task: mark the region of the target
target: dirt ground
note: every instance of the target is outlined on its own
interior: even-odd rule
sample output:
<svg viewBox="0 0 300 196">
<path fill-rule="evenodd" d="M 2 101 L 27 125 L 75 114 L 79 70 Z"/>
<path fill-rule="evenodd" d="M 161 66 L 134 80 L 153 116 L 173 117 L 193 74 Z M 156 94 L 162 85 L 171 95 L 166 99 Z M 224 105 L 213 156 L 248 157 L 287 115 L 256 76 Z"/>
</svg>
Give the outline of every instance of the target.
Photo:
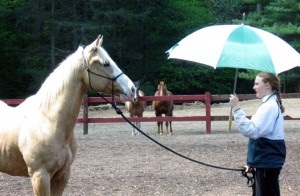
<svg viewBox="0 0 300 196">
<path fill-rule="evenodd" d="M 76 159 L 72 166 L 72 175 L 63 195 L 78 196 L 115 195 L 198 195 L 204 196 L 251 195 L 251 188 L 247 187 L 245 178 L 241 176 L 240 172 L 223 170 L 207 167 L 184 159 L 162 148 L 142 135 L 132 136 L 131 132 L 132 128 L 127 123 L 105 123 L 101 124 L 89 124 L 89 135 L 83 135 L 83 129 L 82 124 L 77 124 L 75 132 L 78 143 L 78 151 Z M 212 134 L 205 134 L 205 122 L 173 122 L 174 135 L 168 135 L 158 136 L 156 129 L 156 123 L 142 123 L 142 130 L 147 134 L 164 145 L 184 155 L 202 162 L 222 167 L 235 168 L 244 165 L 247 147 L 247 139 L 240 134 L 233 123 L 231 132 L 228 132 L 228 121 L 212 121 Z M 287 159 L 280 176 L 281 192 L 283 196 L 295 196 L 300 195 L 300 160 L 299 149 L 300 139 L 299 120 L 285 122 L 285 138 L 287 149 Z M 33 195 L 29 178 L 13 177 L 0 173 L 0 195 L 23 195 Z M 173 116 L 204 115 L 204 106 L 200 103 L 195 103 L 182 106 L 176 106 Z M 296 118 L 300 118 L 300 99 L 287 99 L 282 101 L 286 108 L 286 114 Z M 248 115 L 253 115 L 259 104 L 258 100 L 244 101 L 240 105 Z M 212 104 L 212 115 L 228 115 L 230 110 L 228 104 Z M 90 115 L 119 117 L 113 110 L 101 108 L 91 110 Z M 145 116 L 155 116 L 150 107 L 145 111 Z"/>
</svg>

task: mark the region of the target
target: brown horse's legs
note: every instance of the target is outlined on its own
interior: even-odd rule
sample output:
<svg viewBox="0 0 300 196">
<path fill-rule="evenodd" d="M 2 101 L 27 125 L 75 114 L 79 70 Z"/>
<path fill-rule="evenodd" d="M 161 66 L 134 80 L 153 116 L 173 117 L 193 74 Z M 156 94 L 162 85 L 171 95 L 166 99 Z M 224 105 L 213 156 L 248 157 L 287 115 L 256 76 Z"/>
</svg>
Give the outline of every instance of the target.
<svg viewBox="0 0 300 196">
<path fill-rule="evenodd" d="M 170 133 L 169 132 L 169 121 L 167 121 L 165 122 L 166 128 L 166 134 Z"/>
<path fill-rule="evenodd" d="M 172 135 L 172 122 L 170 121 L 168 122 L 166 122 L 167 130 L 170 135 Z"/>
<path fill-rule="evenodd" d="M 132 135 L 135 136 L 140 134 L 140 132 L 138 130 L 133 127 L 132 131 Z M 140 129 L 140 122 L 133 122 L 134 125 L 139 129 Z"/>
<path fill-rule="evenodd" d="M 137 122 L 137 126 L 140 130 L 141 128 L 141 122 Z M 141 133 L 137 130 L 136 129 L 136 134 L 140 135 L 139 134 Z"/>
<path fill-rule="evenodd" d="M 168 132 L 171 136 L 172 134 L 172 125 L 171 121 L 166 121 L 166 132 L 168 135 Z"/>
<path fill-rule="evenodd" d="M 62 175 L 64 176 L 54 176 L 51 180 L 51 196 L 62 196 L 63 194 L 63 192 L 67 184 L 70 177 L 70 168 L 67 170 L 66 170 L 64 174 Z"/>
<path fill-rule="evenodd" d="M 163 122 L 158 121 L 157 124 L 158 130 L 158 134 L 162 135 L 163 133 Z M 156 111 L 156 117 L 161 117 L 162 115 L 157 113 Z"/>
<path fill-rule="evenodd" d="M 50 174 L 47 172 L 43 170 L 34 172 L 31 177 L 31 181 L 33 189 L 34 195 L 37 196 L 50 196 Z"/>
<path fill-rule="evenodd" d="M 163 133 L 163 122 L 157 122 L 158 130 L 158 134 L 162 135 Z"/>
</svg>

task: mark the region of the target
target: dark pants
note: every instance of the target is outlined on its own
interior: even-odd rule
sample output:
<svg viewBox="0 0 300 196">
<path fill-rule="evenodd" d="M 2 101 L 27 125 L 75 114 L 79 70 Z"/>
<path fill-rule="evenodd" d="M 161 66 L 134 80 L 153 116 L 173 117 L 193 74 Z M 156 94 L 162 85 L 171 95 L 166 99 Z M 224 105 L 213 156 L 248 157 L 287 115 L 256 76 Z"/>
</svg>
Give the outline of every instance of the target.
<svg viewBox="0 0 300 196">
<path fill-rule="evenodd" d="M 281 168 L 256 168 L 255 177 L 255 196 L 280 196 L 279 177 L 279 173 L 280 175 Z"/>
</svg>

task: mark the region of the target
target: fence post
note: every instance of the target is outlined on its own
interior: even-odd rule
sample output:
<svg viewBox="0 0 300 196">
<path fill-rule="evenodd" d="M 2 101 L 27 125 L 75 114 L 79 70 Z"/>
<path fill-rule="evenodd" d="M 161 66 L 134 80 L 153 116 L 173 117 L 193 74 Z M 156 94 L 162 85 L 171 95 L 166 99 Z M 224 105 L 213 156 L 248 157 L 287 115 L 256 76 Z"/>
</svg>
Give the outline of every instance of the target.
<svg viewBox="0 0 300 196">
<path fill-rule="evenodd" d="M 83 132 L 84 130 L 83 134 L 85 134 L 83 135 L 88 134 L 88 96 L 89 95 L 85 94 L 83 100 Z"/>
<path fill-rule="evenodd" d="M 205 98 L 206 114 L 206 131 L 207 133 L 211 133 L 211 96 L 210 92 L 206 92 L 205 94 Z"/>
</svg>

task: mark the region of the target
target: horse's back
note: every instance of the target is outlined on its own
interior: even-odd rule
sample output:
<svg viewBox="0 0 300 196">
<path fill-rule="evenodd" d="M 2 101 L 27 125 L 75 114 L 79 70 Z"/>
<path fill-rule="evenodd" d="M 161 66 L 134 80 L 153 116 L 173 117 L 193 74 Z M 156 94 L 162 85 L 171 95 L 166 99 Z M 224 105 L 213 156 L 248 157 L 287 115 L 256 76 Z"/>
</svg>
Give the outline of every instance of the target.
<svg viewBox="0 0 300 196">
<path fill-rule="evenodd" d="M 3 125 L 9 125 L 10 122 L 13 126 L 15 123 L 14 124 L 15 120 L 13 119 L 18 117 L 18 113 L 16 112 L 16 108 L 14 107 L 9 106 L 5 103 L 1 101 L 0 102 L 0 132 L 2 131 L 1 126 L 3 127 Z"/>
<path fill-rule="evenodd" d="M 4 108 L 8 106 L 6 103 L 0 100 L 0 107 L 1 111 L 3 107 Z"/>
<path fill-rule="evenodd" d="M 168 96 L 172 96 L 173 95 L 172 92 L 168 91 L 167 92 Z"/>
</svg>

